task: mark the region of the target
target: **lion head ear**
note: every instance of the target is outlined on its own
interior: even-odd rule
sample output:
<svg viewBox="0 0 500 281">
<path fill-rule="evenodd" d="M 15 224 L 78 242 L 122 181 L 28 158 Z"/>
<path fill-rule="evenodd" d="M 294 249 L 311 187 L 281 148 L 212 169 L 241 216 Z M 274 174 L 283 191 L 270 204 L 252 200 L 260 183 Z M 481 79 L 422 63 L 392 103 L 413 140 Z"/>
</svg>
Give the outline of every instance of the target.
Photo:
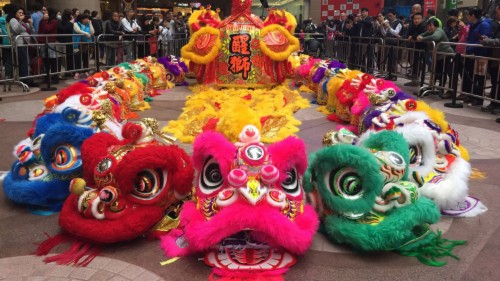
<svg viewBox="0 0 500 281">
<path fill-rule="evenodd" d="M 109 147 L 115 145 L 119 145 L 121 142 L 114 136 L 108 133 L 100 132 L 87 139 L 83 144 L 81 150 L 82 157 L 84 170 L 84 176 L 88 184 L 93 184 L 94 178 L 94 171 L 97 164 L 104 156 L 108 154 Z"/>
<path fill-rule="evenodd" d="M 236 146 L 225 138 L 222 134 L 215 132 L 206 132 L 199 135 L 195 140 L 193 147 L 193 155 L 192 157 L 194 166 L 197 171 L 202 170 L 206 160 L 210 157 L 213 157 L 219 164 L 221 171 L 225 174 L 229 173 L 230 165 L 234 159 L 234 156 L 236 152 Z"/>
<path fill-rule="evenodd" d="M 307 167 L 307 158 L 305 145 L 303 141 L 295 137 L 288 137 L 288 138 L 273 144 L 268 147 L 268 150 L 272 158 L 274 164 L 278 169 L 282 171 L 286 171 L 293 167 L 295 167 L 300 175 L 304 174 Z"/>
</svg>

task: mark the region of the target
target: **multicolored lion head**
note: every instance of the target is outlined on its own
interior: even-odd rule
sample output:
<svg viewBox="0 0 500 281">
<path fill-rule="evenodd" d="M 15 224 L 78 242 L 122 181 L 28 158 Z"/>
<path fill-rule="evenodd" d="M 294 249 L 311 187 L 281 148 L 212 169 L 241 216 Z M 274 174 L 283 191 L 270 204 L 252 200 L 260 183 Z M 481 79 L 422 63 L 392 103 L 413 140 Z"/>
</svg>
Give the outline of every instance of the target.
<svg viewBox="0 0 500 281">
<path fill-rule="evenodd" d="M 429 228 L 429 224 L 436 223 L 440 217 L 439 210 L 433 201 L 420 195 L 420 187 L 408 180 L 408 167 L 410 156 L 407 143 L 401 135 L 393 131 L 382 131 L 371 135 L 357 145 L 352 145 L 356 140 L 356 136 L 341 131 L 332 135 L 333 145 L 318 151 L 311 155 L 309 168 L 304 179 L 306 189 L 321 218 L 320 231 L 330 239 L 338 243 L 344 243 L 364 251 L 395 250 L 404 254 L 416 256 L 425 263 L 432 265 L 444 265 L 444 263 L 435 261 L 434 257 L 439 257 L 439 247 L 449 241 L 444 241 Z"/>
<path fill-rule="evenodd" d="M 68 187 L 70 180 L 82 172 L 82 164 L 80 149 L 83 141 L 94 134 L 93 129 L 77 125 L 79 112 L 69 108 L 61 114 L 57 113 L 50 113 L 38 118 L 32 135 L 18 144 L 14 149 L 14 156 L 18 159 L 13 163 L 10 173 L 8 173 L 3 182 L 3 188 L 7 198 L 19 204 L 27 205 L 37 211 L 41 210 L 48 211 L 59 211 L 69 192 Z"/>
<path fill-rule="evenodd" d="M 259 132 L 254 126 L 246 126 L 240 137 L 240 143 L 234 144 L 225 139 L 220 133 L 208 132 L 199 135 L 194 144 L 193 161 L 197 172 L 195 201 L 184 204 L 180 217 L 182 230 L 175 231 L 163 238 L 162 245 L 168 256 L 177 256 L 197 252 L 205 252 L 205 262 L 214 268 L 216 274 L 222 276 L 282 275 L 295 261 L 294 254 L 303 254 L 309 246 L 318 224 L 317 216 L 311 207 L 305 205 L 305 198 L 301 182 L 307 163 L 304 143 L 297 138 L 291 137 L 267 147 L 259 142 Z"/>
<path fill-rule="evenodd" d="M 167 215 L 190 193 L 192 180 L 194 172 L 188 156 L 182 149 L 172 145 L 164 145 L 154 138 L 158 128 L 154 121 L 147 118 L 136 124 L 130 123 L 124 126 L 123 135 L 126 139 L 122 142 L 110 134 L 98 133 L 86 141 L 82 148 L 82 157 L 84 165 L 84 178 L 77 178 L 73 180 L 70 187 L 71 193 L 64 205 L 59 220 L 61 227 L 67 232 L 86 240 L 101 243 L 110 243 L 129 240 L 149 232 L 153 227 Z"/>
<path fill-rule="evenodd" d="M 144 118 L 138 123 L 127 123 L 123 128 L 123 141 L 107 133 L 98 133 L 86 140 L 82 148 L 82 155 L 84 178 L 76 178 L 71 181 L 70 188 L 71 193 L 64 203 L 59 219 L 59 223 L 63 231 L 39 244 L 36 255 L 46 255 L 57 245 L 68 240 L 73 244 L 66 252 L 48 257 L 44 262 L 56 262 L 60 264 L 74 264 L 78 266 L 87 266 L 99 252 L 101 245 L 130 240 L 143 235 L 153 238 L 163 235 L 178 225 L 178 213 L 184 200 L 190 194 L 194 171 L 189 158 L 185 152 L 177 146 L 164 144 L 173 141 L 158 131 L 158 121 L 150 118 Z"/>
</svg>

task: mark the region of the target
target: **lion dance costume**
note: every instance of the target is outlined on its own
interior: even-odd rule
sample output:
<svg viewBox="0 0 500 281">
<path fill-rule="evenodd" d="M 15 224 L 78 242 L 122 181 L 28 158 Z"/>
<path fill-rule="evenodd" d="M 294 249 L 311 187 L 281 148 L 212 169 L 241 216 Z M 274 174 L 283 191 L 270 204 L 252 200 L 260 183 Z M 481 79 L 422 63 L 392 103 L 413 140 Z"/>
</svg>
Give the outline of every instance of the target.
<svg viewBox="0 0 500 281">
<path fill-rule="evenodd" d="M 216 132 L 202 133 L 194 142 L 193 162 L 198 175 L 196 179 L 196 191 L 193 200 L 185 203 L 180 215 L 181 227 L 162 238 L 162 246 L 168 256 L 175 257 L 201 252 L 205 254 L 204 262 L 214 268 L 214 274 L 224 280 L 282 280 L 281 275 L 296 262 L 295 255 L 304 254 L 311 242 L 318 225 L 317 215 L 311 207 L 305 204 L 305 196 L 302 186 L 302 177 L 307 165 L 304 142 L 292 137 L 265 147 L 260 141 L 260 135 L 256 127 L 247 125 L 240 135 L 240 142 L 233 144 Z"/>
</svg>

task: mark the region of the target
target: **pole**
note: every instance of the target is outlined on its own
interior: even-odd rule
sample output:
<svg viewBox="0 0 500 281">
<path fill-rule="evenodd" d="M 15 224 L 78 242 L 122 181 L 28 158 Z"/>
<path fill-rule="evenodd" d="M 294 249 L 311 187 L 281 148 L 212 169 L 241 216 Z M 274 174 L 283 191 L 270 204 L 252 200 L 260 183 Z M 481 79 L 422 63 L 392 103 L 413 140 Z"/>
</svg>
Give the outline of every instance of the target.
<svg viewBox="0 0 500 281">
<path fill-rule="evenodd" d="M 49 58 L 49 52 L 48 37 L 46 37 L 45 44 L 45 48 L 44 53 L 45 57 L 44 60 L 44 64 L 46 71 L 46 81 L 47 85 L 45 88 L 41 88 L 41 91 L 54 91 L 58 89 L 55 87 L 51 87 L 51 79 L 50 74 L 51 70 Z"/>
</svg>

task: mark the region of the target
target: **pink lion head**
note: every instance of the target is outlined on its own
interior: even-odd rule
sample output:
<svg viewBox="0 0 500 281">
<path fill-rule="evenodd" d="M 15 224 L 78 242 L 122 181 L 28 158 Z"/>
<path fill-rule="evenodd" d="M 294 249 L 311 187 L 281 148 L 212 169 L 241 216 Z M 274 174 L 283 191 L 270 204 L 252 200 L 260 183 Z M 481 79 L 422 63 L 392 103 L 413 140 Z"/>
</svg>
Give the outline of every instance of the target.
<svg viewBox="0 0 500 281">
<path fill-rule="evenodd" d="M 251 274 L 279 275 L 285 272 L 295 261 L 294 255 L 301 255 L 308 249 L 318 225 L 318 219 L 313 209 L 305 204 L 304 192 L 302 186 L 302 177 L 307 166 L 307 161 L 304 143 L 293 136 L 269 146 L 265 146 L 252 136 L 260 132 L 248 127 L 244 133 L 248 135 L 235 145 L 227 140 L 219 133 L 207 132 L 200 135 L 194 142 L 193 161 L 197 172 L 195 200 L 184 205 L 180 215 L 182 229 L 172 233 L 162 239 L 162 246 L 168 256 L 180 256 L 196 252 L 205 252 L 205 263 L 214 267 L 215 274 L 223 276 L 255 276 Z"/>
</svg>

